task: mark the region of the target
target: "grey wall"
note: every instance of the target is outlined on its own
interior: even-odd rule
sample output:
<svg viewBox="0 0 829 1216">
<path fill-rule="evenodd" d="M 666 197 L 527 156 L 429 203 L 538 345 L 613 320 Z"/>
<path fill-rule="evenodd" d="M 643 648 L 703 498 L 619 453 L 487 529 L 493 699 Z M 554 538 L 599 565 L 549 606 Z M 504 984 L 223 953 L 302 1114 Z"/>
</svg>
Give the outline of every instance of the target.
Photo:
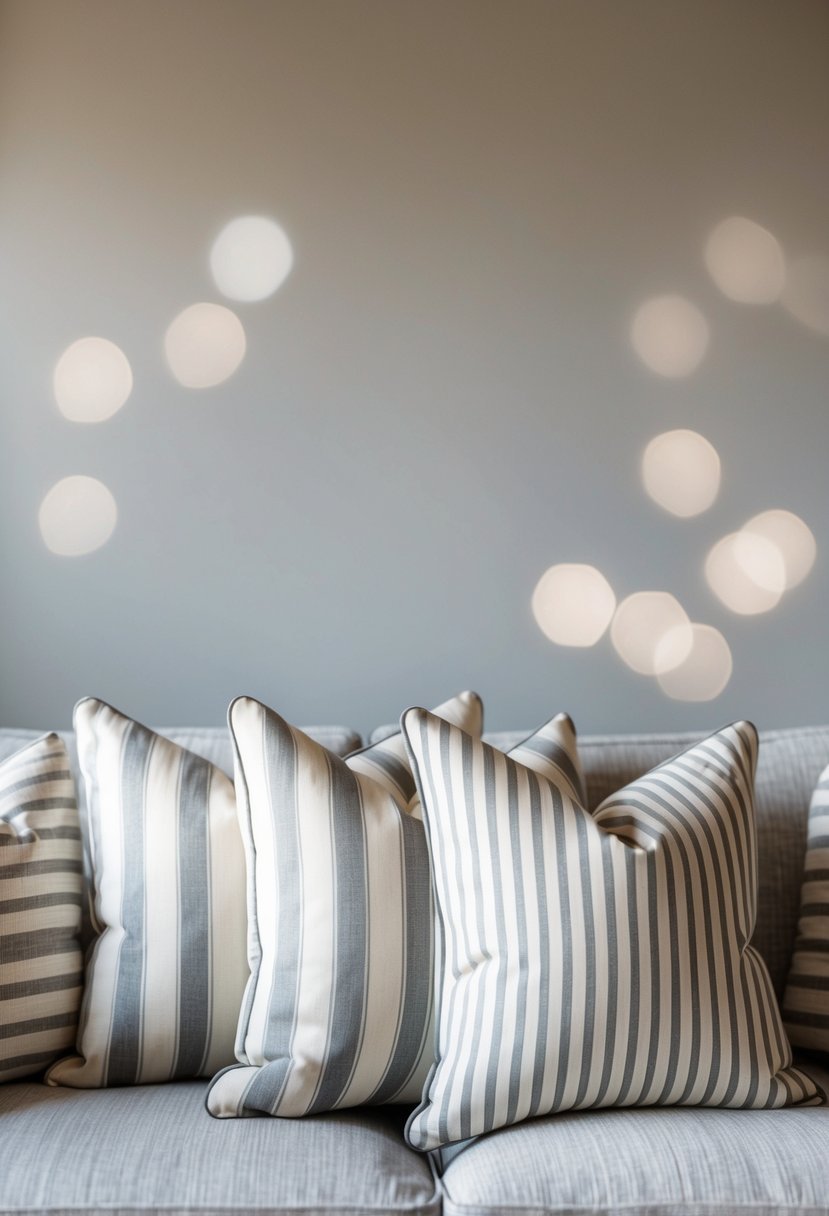
<svg viewBox="0 0 829 1216">
<path fill-rule="evenodd" d="M 471 685 L 486 697 L 490 727 L 532 723 L 565 707 L 584 731 L 713 725 L 746 714 L 765 727 L 828 719 L 829 343 L 777 308 L 740 308 L 717 293 L 701 261 L 704 236 L 725 215 L 746 214 L 774 231 L 787 252 L 829 251 L 829 6 L 819 0 L 519 0 L 13 0 L 3 5 L 0 32 L 0 325 L 2 329 L 0 724 L 65 725 L 75 699 L 91 692 L 153 723 L 219 723 L 232 694 L 257 694 L 295 721 L 345 721 L 363 729 Z M 555 648 L 536 628 L 529 597 L 542 570 L 558 560 L 596 563 L 619 593 L 664 587 L 729 638 L 736 668 L 725 693 L 707 705 L 677 704 L 619 662 L 607 637 L 587 652 Z M 293 275 L 270 301 L 236 307 L 248 334 L 248 356 L 225 385 L 196 394 L 174 383 L 161 347 L 168 321 L 191 301 L 219 299 L 208 270 L 209 245 L 226 220 L 245 213 L 272 214 L 286 227 L 297 255 Z M 810 578 L 769 615 L 737 619 L 713 598 L 700 572 L 709 545 L 758 510 L 779 505 L 799 513 L 815 531 L 819 557 Z M 641 491 L 639 454 L 654 433 L 682 425 L 702 431 L 721 452 L 723 489 L 712 510 L 685 523 L 662 512 Z M 136 382 L 126 407 L 101 426 L 73 425 L 57 411 L 50 384 L 56 357 L 83 334 L 104 334 L 124 348 Z M 706 312 L 713 338 L 700 370 L 680 382 L 657 379 L 631 353 L 628 323 L 640 300 L 665 290 L 683 292 Z M 55 558 L 38 533 L 37 508 L 50 485 L 71 472 L 100 477 L 116 496 L 120 521 L 110 542 L 85 558 Z"/>
</svg>

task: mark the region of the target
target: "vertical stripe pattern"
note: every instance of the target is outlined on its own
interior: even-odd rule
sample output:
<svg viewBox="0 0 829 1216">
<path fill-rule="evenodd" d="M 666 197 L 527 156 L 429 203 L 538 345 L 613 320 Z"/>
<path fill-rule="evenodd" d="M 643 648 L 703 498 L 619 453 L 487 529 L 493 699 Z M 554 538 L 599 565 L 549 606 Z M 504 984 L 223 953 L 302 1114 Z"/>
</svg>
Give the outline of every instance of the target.
<svg viewBox="0 0 829 1216">
<path fill-rule="evenodd" d="M 231 706 L 230 724 L 237 751 L 237 783 L 255 884 L 250 952 L 252 973 L 236 1044 L 242 1067 L 226 1070 L 213 1081 L 208 1097 L 208 1111 L 219 1117 L 265 1114 L 295 1116 L 364 1104 L 417 1101 L 434 1060 L 433 987 L 434 965 L 434 917 L 427 843 L 416 805 L 406 805 L 414 785 L 399 735 L 341 761 L 257 702 L 244 698 Z M 572 724 L 563 717 L 526 742 L 536 764 L 560 775 L 562 766 L 579 781 Z M 483 716 L 478 698 L 468 692 L 438 708 L 479 737 Z"/>
<path fill-rule="evenodd" d="M 800 918 L 792 963 L 785 994 L 783 1015 L 790 1040 L 796 1047 L 829 1053 L 829 766 L 820 776 L 811 800 L 808 827 L 807 849 L 801 895 Z"/>
<path fill-rule="evenodd" d="M 757 754 L 757 733 L 748 722 L 726 728 L 606 799 L 591 817 L 575 783 L 551 779 L 418 708 L 403 717 L 403 729 L 421 795 L 434 874 L 443 965 L 438 978 L 437 1060 L 421 1102 L 407 1125 L 407 1139 L 418 1150 L 434 1149 L 532 1116 L 597 1106 L 682 1105 L 773 1107 L 821 1101 L 813 1082 L 795 1068 L 765 966 L 750 944 L 755 921 L 757 888 L 753 780 Z"/>
<path fill-rule="evenodd" d="M 74 1044 L 83 980 L 83 968 L 80 944 L 82 889 L 82 850 L 77 806 L 67 750 L 57 735 L 49 734 L 35 741 L 0 764 L 0 1083 L 39 1072 Z"/>
<path fill-rule="evenodd" d="M 97 700 L 87 699 L 76 706 L 75 721 L 80 763 L 87 791 L 88 836 L 93 870 L 92 917 L 97 936 L 90 953 L 75 1054 L 51 1067 L 48 1082 L 85 1088 L 151 1083 L 211 1074 L 233 1060 L 236 1023 L 248 973 L 246 955 L 245 861 L 232 783 L 218 768 Z"/>
</svg>

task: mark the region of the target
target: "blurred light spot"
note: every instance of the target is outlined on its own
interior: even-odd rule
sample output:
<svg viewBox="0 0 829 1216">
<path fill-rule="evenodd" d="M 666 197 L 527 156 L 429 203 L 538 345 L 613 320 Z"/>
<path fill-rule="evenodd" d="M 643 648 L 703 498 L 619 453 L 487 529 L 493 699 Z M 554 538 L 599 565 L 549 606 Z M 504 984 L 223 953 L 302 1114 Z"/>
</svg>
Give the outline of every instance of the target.
<svg viewBox="0 0 829 1216">
<path fill-rule="evenodd" d="M 692 646 L 692 632 L 689 618 L 675 597 L 666 592 L 639 592 L 629 596 L 618 605 L 611 627 L 611 639 L 616 651 L 627 665 L 640 674 L 654 675 L 673 669 L 685 660 Z"/>
<path fill-rule="evenodd" d="M 658 435 L 646 446 L 642 461 L 642 478 L 647 494 L 659 505 L 676 516 L 687 518 L 698 514 L 709 508 L 716 498 L 720 483 L 720 459 L 714 447 L 702 436 L 690 430 L 675 430 Z"/>
<path fill-rule="evenodd" d="M 609 625 L 615 606 L 615 596 L 608 582 L 596 568 L 583 564 L 560 564 L 550 567 L 540 578 L 532 597 L 532 610 L 539 627 L 551 641 L 563 646 L 590 647 L 597 643 Z"/>
<path fill-rule="evenodd" d="M 53 390 L 58 407 L 67 418 L 75 422 L 92 423 L 102 422 L 114 415 L 127 401 L 133 386 L 133 378 L 129 362 L 120 348 L 108 339 L 91 336 L 79 339 L 66 348 L 58 360 L 53 375 Z"/>
<path fill-rule="evenodd" d="M 706 266 L 713 280 L 722 293 L 735 302 L 755 304 L 769 304 L 779 299 L 784 287 L 786 273 L 784 256 L 779 243 L 771 232 L 746 217 L 735 216 L 724 220 L 712 230 L 705 245 L 704 256 Z"/>
<path fill-rule="evenodd" d="M 687 376 L 696 369 L 705 354 L 709 340 L 709 326 L 703 314 L 693 303 L 678 295 L 666 295 L 650 299 L 640 306 L 633 318 L 630 337 L 635 352 L 646 366 L 655 373 L 664 377 L 677 378 Z"/>
<path fill-rule="evenodd" d="M 291 244 L 283 229 L 273 220 L 258 216 L 245 216 L 233 220 L 224 227 L 212 246 L 210 264 L 213 277 L 220 292 L 232 300 L 249 302 L 262 300 L 273 294 L 286 279 L 293 266 L 293 252 Z"/>
<path fill-rule="evenodd" d="M 117 507 L 111 491 L 97 479 L 82 475 L 73 475 L 58 481 L 44 497 L 39 510 L 39 527 L 47 548 L 59 556 L 78 556 L 99 549 L 112 536 L 117 520 Z"/>
<path fill-rule="evenodd" d="M 724 690 L 731 676 L 733 665 L 730 649 L 726 640 L 718 630 L 710 626 L 696 623 L 691 625 L 692 645 L 684 661 L 671 670 L 658 674 L 657 679 L 662 690 L 673 699 L 687 701 L 706 701 L 714 699 Z"/>
<path fill-rule="evenodd" d="M 190 388 L 206 388 L 222 383 L 238 368 L 245 354 L 246 342 L 244 330 L 238 317 L 226 307 L 212 303 L 197 303 L 186 308 L 172 321 L 165 335 L 165 351 L 172 373 L 181 384 Z"/>
<path fill-rule="evenodd" d="M 825 336 L 829 336 L 829 257 L 822 255 L 810 255 L 791 262 L 788 269 L 782 302 L 791 315 L 809 328 Z"/>
<path fill-rule="evenodd" d="M 712 547 L 705 561 L 705 575 L 711 589 L 726 607 L 741 615 L 753 615 L 768 611 L 776 606 L 780 599 L 785 586 L 785 566 L 782 554 L 777 545 L 761 535 L 741 531 L 725 536 Z"/>
<path fill-rule="evenodd" d="M 816 558 L 817 548 L 814 535 L 804 521 L 788 510 L 774 509 L 760 513 L 748 521 L 741 530 L 743 535 L 754 535 L 769 541 L 778 549 L 783 561 L 783 589 L 789 589 L 801 583 L 809 573 Z M 772 583 L 772 590 L 778 584 Z"/>
</svg>

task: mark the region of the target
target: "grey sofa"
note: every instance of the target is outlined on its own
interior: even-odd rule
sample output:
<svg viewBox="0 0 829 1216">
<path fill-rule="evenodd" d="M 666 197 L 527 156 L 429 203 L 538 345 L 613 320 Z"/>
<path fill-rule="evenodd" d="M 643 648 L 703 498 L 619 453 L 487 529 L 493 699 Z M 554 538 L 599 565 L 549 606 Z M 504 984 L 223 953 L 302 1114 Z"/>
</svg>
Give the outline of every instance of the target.
<svg viewBox="0 0 829 1216">
<path fill-rule="evenodd" d="M 111 1214 L 161 1213 L 202 1215 L 284 1212 L 310 1214 L 455 1213 L 471 1216 L 583 1213 L 626 1216 L 784 1216 L 789 1213 L 829 1216 L 829 1107 L 750 1112 L 685 1109 L 620 1110 L 552 1116 L 519 1125 L 427 1158 L 408 1150 L 401 1135 L 405 1110 L 358 1110 L 300 1120 L 254 1119 L 216 1122 L 204 1111 L 205 1082 L 94 1091 L 49 1088 L 36 1081 L 0 1085 L 0 1212 L 23 1214 L 97 1212 Z M 819 772 L 829 761 L 828 726 L 762 733 L 758 783 L 760 898 L 756 943 L 769 965 L 778 994 L 782 992 L 795 934 L 809 797 Z M 669 735 L 580 739 L 592 804 L 684 746 L 695 736 Z M 164 732 L 227 769 L 231 749 L 223 729 Z M 0 759 L 22 746 L 36 732 L 0 731 Z M 359 742 L 342 731 L 321 729 L 317 735 L 344 752 Z M 829 1088 L 829 1073 L 816 1060 L 803 1062 L 822 1087 Z M 499 747 L 511 746 L 523 733 L 488 736 Z"/>
</svg>

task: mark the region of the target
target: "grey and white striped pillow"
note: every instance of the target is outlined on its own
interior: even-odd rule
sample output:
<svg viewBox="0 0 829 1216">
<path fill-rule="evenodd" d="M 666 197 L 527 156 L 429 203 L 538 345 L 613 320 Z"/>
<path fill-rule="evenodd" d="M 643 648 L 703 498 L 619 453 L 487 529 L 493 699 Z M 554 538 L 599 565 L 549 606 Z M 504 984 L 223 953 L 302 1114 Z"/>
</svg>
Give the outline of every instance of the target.
<svg viewBox="0 0 829 1216">
<path fill-rule="evenodd" d="M 727 727 L 607 799 L 592 816 L 569 791 L 420 709 L 411 709 L 402 724 L 423 801 L 435 882 L 443 965 L 439 980 L 437 1061 L 421 1103 L 407 1124 L 407 1140 L 419 1151 L 437 1148 L 529 1117 L 572 1109 L 655 1104 L 755 1108 L 819 1102 L 822 1097 L 811 1079 L 790 1064 L 792 1057 L 765 965 L 750 944 L 758 900 L 753 785 L 758 735 L 748 722 Z"/>
<path fill-rule="evenodd" d="M 0 763 L 0 1082 L 39 1072 L 73 1045 L 83 984 L 83 966 L 80 939 L 83 876 L 81 835 L 74 787 L 67 750 L 57 734 L 48 734 Z"/>
<path fill-rule="evenodd" d="M 256 700 L 239 697 L 229 708 L 229 722 L 236 755 L 236 784 L 248 865 L 249 982 L 239 1020 L 236 1053 L 241 1065 L 217 1075 L 210 1088 L 206 1107 L 216 1118 L 263 1114 L 295 1116 L 368 1103 L 414 1101 L 419 1097 L 432 1057 L 432 922 L 428 858 L 422 824 L 405 810 L 416 789 L 400 733 L 341 760 Z M 475 693 L 461 693 L 436 711 L 480 736 L 483 710 Z"/>
<path fill-rule="evenodd" d="M 244 856 L 231 780 L 213 765 L 93 698 L 76 705 L 75 724 L 80 764 L 86 785 L 88 825 L 94 888 L 93 924 L 98 936 L 89 955 L 76 1054 L 53 1065 L 46 1079 L 51 1083 L 85 1088 L 158 1082 L 210 1074 L 232 1060 L 236 1022 L 247 976 Z"/>
<path fill-rule="evenodd" d="M 809 1050 L 829 1053 L 829 766 L 820 775 L 811 800 L 808 827 L 807 849 L 802 887 L 800 916 L 793 958 L 784 999 L 783 1014 L 789 1037 L 794 1046 Z"/>
</svg>

